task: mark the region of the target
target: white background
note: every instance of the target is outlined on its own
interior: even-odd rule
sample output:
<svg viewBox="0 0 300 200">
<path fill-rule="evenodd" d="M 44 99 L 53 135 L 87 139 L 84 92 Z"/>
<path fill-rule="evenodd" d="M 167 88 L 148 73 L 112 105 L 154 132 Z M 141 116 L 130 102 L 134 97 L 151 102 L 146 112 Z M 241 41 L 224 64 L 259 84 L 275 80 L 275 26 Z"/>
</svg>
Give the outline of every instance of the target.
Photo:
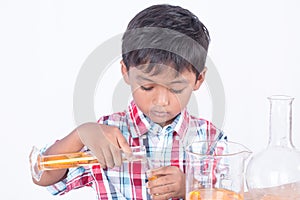
<svg viewBox="0 0 300 200">
<path fill-rule="evenodd" d="M 269 105 L 266 97 L 275 94 L 286 94 L 295 97 L 293 112 L 293 139 L 296 146 L 300 149 L 300 86 L 299 82 L 300 66 L 299 56 L 300 37 L 300 2 L 295 0 L 281 1 L 265 1 L 255 0 L 241 2 L 237 0 L 215 1 L 156 1 L 135 0 L 121 1 L 76 1 L 72 0 L 48 1 L 18 1 L 0 0 L 0 81 L 1 153 L 0 164 L 1 174 L 0 189 L 1 199 L 80 199 L 84 197 L 94 199 L 94 193 L 87 189 L 75 191 L 61 197 L 53 197 L 43 188 L 35 185 L 31 182 L 28 158 L 32 145 L 42 146 L 62 137 L 76 127 L 73 117 L 73 94 L 75 81 L 82 64 L 91 52 L 109 38 L 123 32 L 130 19 L 139 11 L 153 4 L 168 3 L 179 5 L 190 10 L 198 16 L 208 28 L 212 39 L 209 54 L 222 78 L 226 96 L 226 119 L 223 127 L 232 140 L 242 143 L 255 152 L 266 147 L 268 138 L 268 113 Z M 111 111 L 109 87 L 104 78 L 98 86 L 99 90 L 95 95 L 95 112 L 98 117 Z M 209 92 L 204 84 L 197 97 L 201 103 L 200 116 L 211 119 L 211 106 Z M 104 74 L 109 77 L 118 77 L 119 72 L 118 59 L 112 66 L 113 75 Z"/>
</svg>

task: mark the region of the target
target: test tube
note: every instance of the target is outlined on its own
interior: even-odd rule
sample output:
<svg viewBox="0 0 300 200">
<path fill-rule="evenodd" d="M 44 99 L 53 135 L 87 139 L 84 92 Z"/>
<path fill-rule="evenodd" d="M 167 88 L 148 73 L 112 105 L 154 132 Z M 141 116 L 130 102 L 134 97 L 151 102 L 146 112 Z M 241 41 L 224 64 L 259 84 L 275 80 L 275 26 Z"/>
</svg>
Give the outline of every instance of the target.
<svg viewBox="0 0 300 200">
<path fill-rule="evenodd" d="M 40 180 L 42 173 L 46 170 L 53 170 L 70 168 L 82 166 L 92 165 L 99 164 L 97 159 L 90 151 L 82 152 L 69 153 L 53 155 L 42 155 L 40 150 L 34 146 L 30 154 L 30 158 L 31 172 L 33 177 L 38 181 Z M 136 146 L 131 148 L 132 152 L 132 156 L 126 156 L 122 152 L 122 158 L 123 162 L 131 162 L 140 161 L 144 162 L 147 161 L 145 146 Z"/>
</svg>

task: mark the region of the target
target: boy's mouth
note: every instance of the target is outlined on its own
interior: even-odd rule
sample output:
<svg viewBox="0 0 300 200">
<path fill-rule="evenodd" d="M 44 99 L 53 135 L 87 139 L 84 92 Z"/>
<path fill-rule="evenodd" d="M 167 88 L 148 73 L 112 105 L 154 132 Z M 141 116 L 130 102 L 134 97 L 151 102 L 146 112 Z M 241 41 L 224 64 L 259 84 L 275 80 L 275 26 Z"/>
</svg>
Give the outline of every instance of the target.
<svg viewBox="0 0 300 200">
<path fill-rule="evenodd" d="M 150 112 L 150 116 L 162 118 L 165 118 L 169 116 L 169 113 L 165 111 L 159 111 L 151 110 Z"/>
</svg>

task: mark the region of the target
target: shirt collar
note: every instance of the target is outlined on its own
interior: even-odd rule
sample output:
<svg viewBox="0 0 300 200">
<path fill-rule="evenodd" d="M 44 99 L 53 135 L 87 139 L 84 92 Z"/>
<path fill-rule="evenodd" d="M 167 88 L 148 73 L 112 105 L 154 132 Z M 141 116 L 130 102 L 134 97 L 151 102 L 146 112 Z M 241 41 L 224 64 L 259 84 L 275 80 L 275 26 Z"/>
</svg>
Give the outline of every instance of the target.
<svg viewBox="0 0 300 200">
<path fill-rule="evenodd" d="M 132 101 L 128 107 L 127 114 L 130 120 L 129 121 L 129 129 L 133 138 L 139 137 L 157 128 L 159 125 L 151 121 L 148 117 L 143 114 L 141 110 L 137 107 L 134 101 Z M 162 129 L 166 128 L 168 132 L 172 131 L 177 133 L 181 139 L 182 139 L 186 132 L 187 131 L 190 119 L 190 116 L 185 107 L 180 114 L 174 119 L 172 123 L 164 127 L 162 127 Z"/>
</svg>

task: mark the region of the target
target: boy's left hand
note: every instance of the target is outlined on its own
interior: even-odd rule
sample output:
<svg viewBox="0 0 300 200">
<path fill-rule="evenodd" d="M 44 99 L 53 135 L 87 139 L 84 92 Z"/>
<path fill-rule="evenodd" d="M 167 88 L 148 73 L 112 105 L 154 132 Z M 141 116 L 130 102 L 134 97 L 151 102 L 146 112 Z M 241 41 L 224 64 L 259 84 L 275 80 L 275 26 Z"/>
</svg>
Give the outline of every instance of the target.
<svg viewBox="0 0 300 200">
<path fill-rule="evenodd" d="M 149 194 L 151 195 L 152 199 L 157 200 L 165 200 L 171 198 L 184 198 L 185 196 L 185 175 L 178 167 L 172 166 L 164 166 L 166 167 L 162 167 L 155 169 L 152 170 L 147 173 L 150 180 L 148 181 L 147 186 Z M 153 178 L 153 177 L 157 177 L 158 178 Z"/>
</svg>

